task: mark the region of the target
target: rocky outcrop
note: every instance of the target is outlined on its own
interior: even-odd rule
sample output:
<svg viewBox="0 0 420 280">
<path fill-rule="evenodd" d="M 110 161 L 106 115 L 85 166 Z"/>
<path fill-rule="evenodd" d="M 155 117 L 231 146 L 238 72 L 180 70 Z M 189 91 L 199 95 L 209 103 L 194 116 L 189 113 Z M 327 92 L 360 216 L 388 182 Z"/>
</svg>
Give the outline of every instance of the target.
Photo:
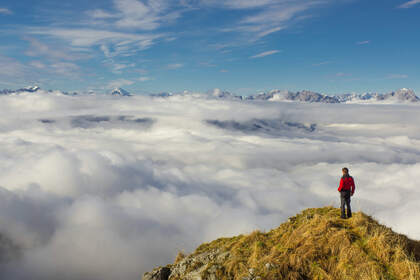
<svg viewBox="0 0 420 280">
<path fill-rule="evenodd" d="M 145 273 L 144 277 L 143 275 L 143 280 L 168 280 L 169 277 L 171 273 L 171 271 L 170 267 L 160 267 L 153 270 L 153 271 L 149 273 Z"/>
<path fill-rule="evenodd" d="M 216 249 L 208 252 L 204 252 L 200 254 L 188 256 L 176 262 L 175 264 L 157 268 L 150 272 L 144 274 L 143 280 L 163 280 L 174 279 L 197 280 L 207 279 L 210 280 L 218 280 L 217 276 L 217 272 L 229 256 L 229 252 L 222 252 Z"/>
</svg>

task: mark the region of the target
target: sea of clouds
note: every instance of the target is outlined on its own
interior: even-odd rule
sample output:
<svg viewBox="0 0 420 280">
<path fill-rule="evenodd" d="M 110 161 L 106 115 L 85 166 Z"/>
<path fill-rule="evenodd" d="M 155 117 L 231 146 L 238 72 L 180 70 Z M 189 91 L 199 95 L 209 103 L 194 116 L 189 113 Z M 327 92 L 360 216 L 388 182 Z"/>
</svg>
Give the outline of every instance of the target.
<svg viewBox="0 0 420 280">
<path fill-rule="evenodd" d="M 420 188 L 417 180 L 420 168 L 420 107 L 416 105 L 379 105 L 315 104 L 225 100 L 211 99 L 193 95 L 158 98 L 143 96 L 124 97 L 102 96 L 68 96 L 52 93 L 23 93 L 18 95 L 0 96 L 0 239 L 10 245 L 0 247 L 0 252 L 9 256 L 0 258 L 0 279 L 140 280 L 143 273 L 156 266 L 171 263 L 179 250 L 190 252 L 201 243 L 220 237 L 274 228 L 304 208 L 340 204 L 337 189 L 342 167 L 347 166 L 355 179 L 357 189 L 352 204 L 355 211 L 362 210 L 398 232 L 420 240 Z"/>
</svg>

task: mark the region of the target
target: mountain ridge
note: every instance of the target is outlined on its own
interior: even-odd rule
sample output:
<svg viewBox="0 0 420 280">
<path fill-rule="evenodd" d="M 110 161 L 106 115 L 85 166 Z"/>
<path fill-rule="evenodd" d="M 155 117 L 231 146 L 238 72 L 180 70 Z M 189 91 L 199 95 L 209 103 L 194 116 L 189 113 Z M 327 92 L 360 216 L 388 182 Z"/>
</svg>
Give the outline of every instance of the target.
<svg viewBox="0 0 420 280">
<path fill-rule="evenodd" d="M 112 95 L 127 96 L 131 96 L 131 93 L 126 90 L 122 88 L 116 88 L 112 90 L 110 94 Z"/>
<path fill-rule="evenodd" d="M 398 102 L 419 102 L 420 100 L 412 89 L 403 88 L 398 90 L 383 94 L 379 93 L 348 94 L 338 95 L 332 95 L 332 96 L 320 93 L 305 90 L 296 92 L 273 90 L 267 93 L 263 93 L 246 97 L 245 99 L 257 100 L 280 101 L 296 101 L 314 103 L 349 103 L 373 101 L 380 102 L 390 100 Z"/>
<path fill-rule="evenodd" d="M 336 280 L 347 279 L 393 279 L 416 280 L 420 279 L 420 241 L 412 240 L 380 224 L 371 217 L 361 212 L 354 213 L 351 219 L 341 219 L 339 209 L 330 207 L 306 209 L 277 228 L 267 232 L 255 231 L 248 235 L 243 235 L 227 238 L 220 238 L 211 242 L 202 244 L 190 255 L 179 253 L 174 263 L 166 266 L 157 268 L 150 272 L 144 274 L 143 280 L 264 280 L 287 279 L 295 280 L 316 279 L 332 279 Z"/>
<path fill-rule="evenodd" d="M 165 92 L 148 94 L 151 98 L 169 98 L 177 96 L 190 96 L 214 99 L 239 100 L 250 101 L 292 102 L 317 103 L 329 103 L 334 104 L 341 103 L 380 104 L 407 103 L 416 103 L 420 104 L 420 99 L 412 89 L 404 88 L 386 93 L 365 93 L 359 94 L 351 93 L 339 95 L 329 95 L 307 90 L 303 90 L 295 92 L 275 89 L 267 92 L 263 92 L 248 96 L 236 95 L 230 92 L 216 88 L 205 93 L 193 93 L 188 91 L 184 91 L 180 93 Z M 31 86 L 15 90 L 5 89 L 0 91 L 0 95 L 6 95 L 24 93 L 34 93 L 45 92 L 39 86 Z M 122 88 L 116 88 L 108 93 L 108 95 L 119 96 L 133 96 L 133 94 Z M 73 92 L 73 93 L 54 91 L 67 95 L 81 95 L 82 93 Z M 95 94 L 92 90 L 87 93 L 89 95 Z M 53 92 L 52 90 L 48 90 L 47 92 Z"/>
</svg>

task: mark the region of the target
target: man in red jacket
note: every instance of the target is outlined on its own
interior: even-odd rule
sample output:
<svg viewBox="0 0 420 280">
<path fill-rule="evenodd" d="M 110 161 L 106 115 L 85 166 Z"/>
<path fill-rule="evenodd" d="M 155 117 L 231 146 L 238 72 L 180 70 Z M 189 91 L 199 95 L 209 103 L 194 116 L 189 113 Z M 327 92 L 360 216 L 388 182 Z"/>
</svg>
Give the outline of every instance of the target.
<svg viewBox="0 0 420 280">
<path fill-rule="evenodd" d="M 353 217 L 352 216 L 352 215 L 350 203 L 350 197 L 354 195 L 355 190 L 355 186 L 353 177 L 349 175 L 349 170 L 345 166 L 342 170 L 343 174 L 342 179 L 341 177 L 340 184 L 338 190 L 340 192 L 341 202 L 341 218 L 345 219 L 346 218 L 345 213 L 345 208 L 347 205 L 347 218 Z"/>
</svg>

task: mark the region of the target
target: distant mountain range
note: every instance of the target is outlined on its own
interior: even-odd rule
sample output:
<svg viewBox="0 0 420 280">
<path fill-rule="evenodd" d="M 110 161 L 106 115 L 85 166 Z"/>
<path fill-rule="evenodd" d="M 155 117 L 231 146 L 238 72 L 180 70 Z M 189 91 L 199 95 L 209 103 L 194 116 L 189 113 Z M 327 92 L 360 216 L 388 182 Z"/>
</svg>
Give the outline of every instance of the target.
<svg viewBox="0 0 420 280">
<path fill-rule="evenodd" d="M 175 96 L 182 96 L 191 95 L 206 98 L 226 99 L 235 100 L 247 100 L 251 101 L 256 100 L 279 102 L 296 102 L 319 103 L 359 103 L 363 104 L 368 103 L 380 103 L 384 104 L 393 103 L 416 103 L 420 101 L 420 99 L 412 89 L 403 88 L 398 90 L 387 93 L 370 93 L 356 94 L 330 95 L 305 90 L 295 92 L 284 90 L 272 90 L 268 92 L 257 93 L 256 95 L 244 96 L 236 95 L 230 92 L 217 89 L 212 90 L 206 93 L 193 93 L 186 91 L 179 93 L 171 93 L 165 92 L 154 94 L 150 94 L 151 97 L 160 98 L 169 98 Z M 0 90 L 0 94 L 9 94 L 30 93 L 45 92 L 37 86 L 32 86 L 14 90 L 6 89 Z M 122 88 L 115 88 L 108 94 L 116 96 L 132 96 L 133 94 Z M 60 93 L 67 95 L 81 95 L 87 93 L 79 93 L 75 92 L 71 93 L 58 91 Z M 96 94 L 90 91 L 88 94 Z"/>
<path fill-rule="evenodd" d="M 0 90 L 0 94 L 9 94 L 25 92 L 35 92 L 41 89 L 37 86 L 29 86 L 31 87 L 20 88 L 22 89 L 12 90 L 8 89 Z"/>
<path fill-rule="evenodd" d="M 252 100 L 274 101 L 281 102 L 296 102 L 319 103 L 415 103 L 420 101 L 420 99 L 412 89 L 403 88 L 392 92 L 383 94 L 381 93 L 347 94 L 339 95 L 329 95 L 305 90 L 296 92 L 281 90 L 273 90 L 268 92 L 264 92 L 248 96 L 241 96 L 235 95 L 229 92 L 218 89 L 215 89 L 207 93 L 208 97 L 214 98 L 227 99 Z"/>
<path fill-rule="evenodd" d="M 296 102 L 321 103 L 378 103 L 376 102 L 385 103 L 406 103 L 419 102 L 420 100 L 416 95 L 414 91 L 410 89 L 403 88 L 386 94 L 376 93 L 353 94 L 335 95 L 332 96 L 315 92 L 305 90 L 296 92 L 277 90 L 272 90 L 272 91 L 249 96 L 236 96 L 227 92 L 222 92 L 216 89 L 212 91 L 212 96 L 220 98 L 238 98 L 244 100 L 260 100 L 273 101 Z"/>
</svg>

